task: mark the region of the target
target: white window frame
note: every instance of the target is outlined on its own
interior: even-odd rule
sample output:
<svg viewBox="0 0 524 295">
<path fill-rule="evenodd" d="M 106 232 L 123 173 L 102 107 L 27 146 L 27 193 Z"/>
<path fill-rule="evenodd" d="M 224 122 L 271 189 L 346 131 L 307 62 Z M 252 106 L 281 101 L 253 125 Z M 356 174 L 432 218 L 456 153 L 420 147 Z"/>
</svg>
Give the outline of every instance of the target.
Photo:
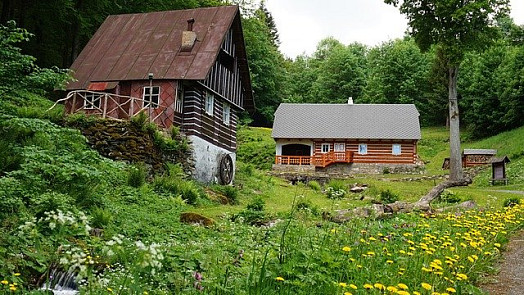
<svg viewBox="0 0 524 295">
<path fill-rule="evenodd" d="M 101 107 L 101 99 L 102 95 L 95 93 L 87 92 L 85 95 L 84 105 L 84 109 L 91 110 L 96 109 L 100 109 Z"/>
<path fill-rule="evenodd" d="M 361 143 L 360 145 L 359 143 L 358 150 L 358 154 L 364 155 L 368 153 L 367 146 L 368 148 L 368 145 L 363 143 Z"/>
<path fill-rule="evenodd" d="M 225 125 L 229 125 L 230 123 L 231 112 L 231 108 L 229 104 L 225 102 L 223 104 L 222 116 L 222 120 Z"/>
<path fill-rule="evenodd" d="M 346 146 L 345 148 L 345 143 L 340 143 L 341 142 L 337 143 L 334 143 L 334 152 L 345 152 Z"/>
<path fill-rule="evenodd" d="M 205 111 L 208 115 L 213 116 L 214 106 L 214 96 L 212 93 L 208 92 L 206 92 L 205 103 Z"/>
<path fill-rule="evenodd" d="M 143 107 L 146 108 L 157 108 L 159 107 L 161 92 L 161 87 L 159 86 L 145 86 L 143 90 Z M 158 93 L 154 93 L 156 89 Z M 145 93 L 148 92 L 150 93 Z"/>
<path fill-rule="evenodd" d="M 402 151 L 401 144 L 392 144 L 392 155 L 401 155 Z"/>
<path fill-rule="evenodd" d="M 181 113 L 183 112 L 183 108 L 184 92 L 183 84 L 179 83 L 177 89 L 177 94 L 175 104 L 175 111 Z"/>
<path fill-rule="evenodd" d="M 331 148 L 330 146 L 332 145 L 329 143 L 322 143 L 321 146 L 321 153 L 329 153 Z M 324 148 L 327 147 L 327 149 Z"/>
</svg>

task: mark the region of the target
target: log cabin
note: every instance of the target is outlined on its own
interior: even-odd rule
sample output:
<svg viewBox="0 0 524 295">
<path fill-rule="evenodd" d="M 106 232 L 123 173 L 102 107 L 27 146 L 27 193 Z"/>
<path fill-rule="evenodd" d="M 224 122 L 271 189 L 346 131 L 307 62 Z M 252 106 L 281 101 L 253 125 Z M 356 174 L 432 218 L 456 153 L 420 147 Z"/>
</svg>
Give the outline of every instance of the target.
<svg viewBox="0 0 524 295">
<path fill-rule="evenodd" d="M 272 135 L 276 143 L 276 155 L 273 170 L 306 172 L 315 171 L 330 171 L 331 167 L 337 166 L 346 172 L 360 168 L 355 171 L 373 171 L 379 173 L 386 169 L 394 169 L 401 166 L 408 169 L 417 165 L 417 143 L 421 136 L 419 121 L 419 114 L 414 104 L 354 104 L 350 103 L 346 104 L 292 104 L 284 103 L 279 106 L 275 113 Z M 361 169 L 366 167 L 374 169 Z"/>
<path fill-rule="evenodd" d="M 189 138 L 192 144 L 195 167 L 193 175 L 196 179 L 206 183 L 217 182 L 227 185 L 233 181 L 236 155 L 236 128 L 239 112 L 254 110 L 254 102 L 246 54 L 240 14 L 238 5 L 194 9 L 108 16 L 71 66 L 75 81 L 67 85 L 68 96 L 63 100 L 68 114 L 81 113 L 119 120 L 127 120 L 141 112 L 145 113 L 153 123 L 164 129 L 176 127 Z"/>
</svg>

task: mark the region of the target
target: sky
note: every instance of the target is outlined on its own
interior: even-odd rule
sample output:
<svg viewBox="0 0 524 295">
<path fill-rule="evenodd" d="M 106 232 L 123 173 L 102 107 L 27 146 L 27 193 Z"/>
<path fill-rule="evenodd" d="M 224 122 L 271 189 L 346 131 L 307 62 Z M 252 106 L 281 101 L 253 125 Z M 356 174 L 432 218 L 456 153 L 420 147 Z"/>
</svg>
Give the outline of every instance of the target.
<svg viewBox="0 0 524 295">
<path fill-rule="evenodd" d="M 356 42 L 362 43 L 370 46 L 374 46 L 389 40 L 402 37 L 407 29 L 407 21 L 404 16 L 399 13 L 398 8 L 385 4 L 383 0 L 266 0 L 266 6 L 274 18 L 281 41 L 280 50 L 286 56 L 292 58 L 304 53 L 309 55 L 314 52 L 319 41 L 327 37 L 331 36 L 345 44 Z M 524 0 L 510 0 L 512 10 L 511 16 L 517 25 L 524 25 Z"/>
</svg>

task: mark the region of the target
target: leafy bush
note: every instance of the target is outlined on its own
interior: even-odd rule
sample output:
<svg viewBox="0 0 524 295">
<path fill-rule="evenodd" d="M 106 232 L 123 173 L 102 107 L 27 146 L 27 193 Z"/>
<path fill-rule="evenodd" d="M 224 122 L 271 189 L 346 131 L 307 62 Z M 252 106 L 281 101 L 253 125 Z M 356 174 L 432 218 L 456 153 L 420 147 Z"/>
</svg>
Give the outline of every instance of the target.
<svg viewBox="0 0 524 295">
<path fill-rule="evenodd" d="M 241 219 L 244 223 L 247 223 L 253 225 L 260 225 L 268 221 L 271 217 L 264 211 L 265 201 L 259 196 L 255 196 L 250 202 L 243 211 L 233 216 L 232 219 L 234 221 Z"/>
<path fill-rule="evenodd" d="M 457 203 L 461 201 L 461 198 L 449 190 L 444 190 L 441 194 L 439 198 L 441 202 L 450 203 Z"/>
<path fill-rule="evenodd" d="M 144 164 L 137 164 L 130 167 L 130 168 L 128 172 L 127 184 L 132 187 L 138 188 L 144 185 L 146 179 L 147 173 L 147 171 Z"/>
<path fill-rule="evenodd" d="M 189 204 L 195 204 L 199 198 L 205 198 L 205 194 L 201 188 L 196 182 L 168 176 L 163 176 L 161 177 L 157 177 L 153 182 L 153 189 L 158 193 L 162 193 L 170 195 L 174 197 L 179 196 Z"/>
<path fill-rule="evenodd" d="M 247 206 L 246 205 L 247 210 L 258 211 L 262 212 L 263 210 L 264 212 L 265 202 L 260 196 L 257 196 L 253 198 Z"/>
<path fill-rule="evenodd" d="M 503 206 L 506 207 L 513 207 L 513 206 L 521 204 L 521 199 L 517 197 L 510 197 L 512 198 L 505 199 L 503 203 Z"/>
<path fill-rule="evenodd" d="M 329 181 L 327 185 L 326 194 L 329 199 L 340 199 L 344 198 L 347 192 L 346 189 L 347 188 L 346 184 L 341 180 L 333 179 Z"/>
<path fill-rule="evenodd" d="M 317 181 L 313 180 L 308 182 L 308 186 L 312 189 L 316 191 L 320 191 L 321 190 L 321 186 Z"/>
<path fill-rule="evenodd" d="M 393 203 L 399 200 L 399 196 L 388 189 L 384 191 L 381 191 L 379 197 L 382 203 L 387 204 Z"/>
<path fill-rule="evenodd" d="M 217 185 L 215 188 L 227 198 L 229 204 L 238 204 L 238 196 L 239 194 L 238 189 L 233 186 L 227 185 Z"/>
<path fill-rule="evenodd" d="M 91 216 L 92 218 L 91 223 L 93 227 L 98 228 L 104 228 L 110 223 L 112 219 L 112 215 L 111 212 L 105 209 L 99 207 L 95 207 L 91 212 Z"/>
</svg>

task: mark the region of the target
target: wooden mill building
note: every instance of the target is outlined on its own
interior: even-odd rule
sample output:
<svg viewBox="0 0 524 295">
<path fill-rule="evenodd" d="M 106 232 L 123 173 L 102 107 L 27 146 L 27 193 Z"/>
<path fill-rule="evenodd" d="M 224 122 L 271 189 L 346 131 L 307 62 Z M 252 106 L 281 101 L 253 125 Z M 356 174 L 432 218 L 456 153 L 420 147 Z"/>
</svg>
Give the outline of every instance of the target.
<svg viewBox="0 0 524 295">
<path fill-rule="evenodd" d="M 417 163 L 417 142 L 421 137 L 418 112 L 414 105 L 410 104 L 289 104 L 285 103 L 280 105 L 275 114 L 272 136 L 276 143 L 275 170 L 325 170 L 335 164 L 347 166 L 347 170 L 354 166 L 372 166 L 380 168 L 393 167 L 400 165 L 413 166 Z"/>
<path fill-rule="evenodd" d="M 233 178 L 236 149 L 236 128 L 239 112 L 255 110 L 239 10 L 237 5 L 183 10 L 109 16 L 103 23 L 70 68 L 76 81 L 66 86 L 69 93 L 65 101 L 67 113 L 80 112 L 109 118 L 126 120 L 142 112 L 149 116 L 150 121 L 163 128 L 177 127 L 188 136 L 193 145 L 195 164 L 195 178 L 205 182 L 230 183 Z"/>
</svg>

